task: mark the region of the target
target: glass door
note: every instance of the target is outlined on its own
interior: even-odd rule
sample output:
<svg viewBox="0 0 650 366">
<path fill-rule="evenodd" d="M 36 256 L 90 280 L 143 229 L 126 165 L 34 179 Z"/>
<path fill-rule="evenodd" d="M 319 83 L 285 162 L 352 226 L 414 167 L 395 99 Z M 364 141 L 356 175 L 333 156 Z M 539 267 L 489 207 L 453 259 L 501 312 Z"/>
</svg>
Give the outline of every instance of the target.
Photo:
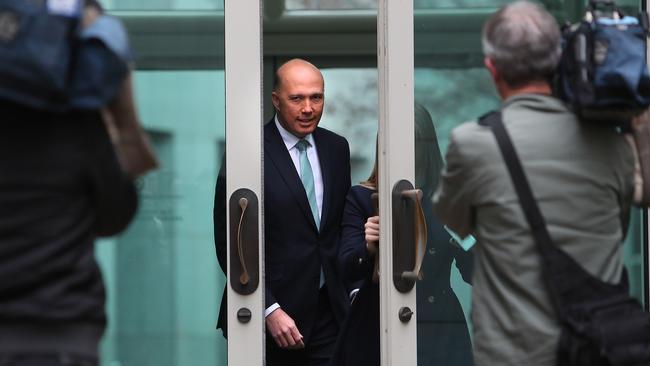
<svg viewBox="0 0 650 366">
<path fill-rule="evenodd" d="M 484 67 L 481 46 L 481 32 L 484 21 L 501 6 L 513 1 L 507 0 L 457 1 L 431 0 L 414 0 L 413 4 L 414 54 L 414 142 L 415 186 L 423 191 L 423 203 L 428 232 L 428 244 L 422 267 L 423 279 L 417 283 L 417 365 L 437 365 L 472 366 L 472 327 L 471 316 L 473 255 L 474 237 L 456 238 L 431 213 L 430 200 L 437 187 L 440 169 L 445 164 L 444 157 L 452 129 L 464 122 L 476 120 L 480 116 L 500 107 L 500 101 L 488 72 Z M 630 293 L 647 305 L 648 272 L 647 267 L 647 217 L 642 209 L 633 209 L 627 236 L 623 246 L 624 260 L 630 279 Z M 562 25 L 565 21 L 575 22 L 581 18 L 584 10 L 584 1 L 542 1 L 536 1 L 545 6 Z M 616 2 L 627 14 L 636 14 L 641 5 L 638 0 Z"/>
<path fill-rule="evenodd" d="M 137 106 L 143 127 L 150 134 L 161 168 L 137 180 L 140 202 L 138 214 L 128 229 L 119 236 L 98 242 L 96 252 L 106 285 L 109 324 L 101 346 L 101 363 L 107 365 L 145 365 L 168 366 L 193 365 L 263 365 L 262 281 L 258 278 L 263 261 L 259 251 L 261 237 L 250 233 L 259 232 L 261 209 L 261 105 L 259 3 L 247 1 L 201 0 L 103 0 L 109 14 L 120 17 L 126 25 L 135 56 L 135 85 Z M 215 254 L 215 236 L 243 246 L 248 279 L 238 275 L 234 281 L 248 283 L 233 291 Z M 228 177 L 224 193 L 229 199 L 243 188 L 249 193 L 246 214 L 242 215 L 241 196 L 232 200 L 237 204 L 232 209 L 214 210 L 215 184 L 220 171 Z M 228 343 L 216 326 L 225 287 L 229 295 L 230 334 Z M 238 217 L 215 227 L 212 217 Z M 243 229 L 226 232 L 225 226 L 233 222 Z M 239 255 L 236 251 L 230 257 L 237 268 Z"/>
</svg>

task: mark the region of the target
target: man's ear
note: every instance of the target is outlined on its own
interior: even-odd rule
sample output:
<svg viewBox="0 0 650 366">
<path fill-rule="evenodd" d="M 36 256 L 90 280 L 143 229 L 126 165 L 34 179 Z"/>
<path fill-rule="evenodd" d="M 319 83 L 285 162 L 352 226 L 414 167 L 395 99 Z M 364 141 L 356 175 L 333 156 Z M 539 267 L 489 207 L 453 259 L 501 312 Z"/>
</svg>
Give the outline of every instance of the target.
<svg viewBox="0 0 650 366">
<path fill-rule="evenodd" d="M 484 65 L 488 70 L 492 77 L 495 86 L 499 95 L 503 99 L 510 95 L 511 89 L 506 81 L 502 77 L 496 67 L 493 60 L 486 56 L 484 59 Z"/>
<path fill-rule="evenodd" d="M 280 99 L 278 95 L 274 90 L 272 93 L 272 102 L 276 110 L 280 109 L 279 108 L 279 105 Z"/>
<path fill-rule="evenodd" d="M 486 68 L 487 68 L 495 82 L 499 79 L 499 75 L 497 70 L 494 64 L 493 60 L 486 56 L 485 58 L 484 56 L 484 64 Z"/>
</svg>

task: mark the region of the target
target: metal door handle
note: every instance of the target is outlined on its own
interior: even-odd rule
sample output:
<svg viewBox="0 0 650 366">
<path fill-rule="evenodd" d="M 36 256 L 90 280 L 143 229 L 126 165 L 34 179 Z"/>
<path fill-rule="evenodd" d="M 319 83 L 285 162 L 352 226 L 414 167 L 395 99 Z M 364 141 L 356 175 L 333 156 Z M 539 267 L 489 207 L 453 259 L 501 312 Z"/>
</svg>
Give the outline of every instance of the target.
<svg viewBox="0 0 650 366">
<path fill-rule="evenodd" d="M 421 268 L 426 251 L 427 241 L 427 227 L 421 202 L 423 194 L 420 188 L 402 191 L 402 196 L 411 200 L 414 202 L 415 211 L 414 216 L 414 227 L 415 239 L 414 252 L 415 261 L 414 268 L 410 271 L 404 271 L 401 275 L 403 279 L 416 280 L 421 280 L 422 278 Z"/>
<path fill-rule="evenodd" d="M 230 216 L 230 256 L 229 279 L 231 286 L 236 293 L 243 295 L 248 295 L 253 293 L 258 287 L 260 278 L 259 267 L 259 240 L 258 225 L 259 221 L 258 214 L 258 199 L 254 192 L 248 189 L 243 188 L 234 191 L 229 200 Z"/>
<path fill-rule="evenodd" d="M 238 226 L 237 237 L 237 250 L 240 263 L 242 270 L 239 280 L 242 285 L 247 285 L 250 279 L 250 278 L 244 257 L 244 250 L 242 240 L 242 229 L 244 225 L 244 219 L 246 211 L 248 205 L 248 201 L 245 197 L 241 197 L 238 202 L 241 209 L 241 214 Z"/>
<path fill-rule="evenodd" d="M 427 228 L 421 203 L 422 191 L 414 188 L 412 184 L 404 179 L 395 184 L 392 194 L 393 240 L 393 284 L 398 291 L 406 293 L 412 290 L 416 280 L 421 279 L 421 267 L 426 252 L 427 238 Z"/>
</svg>

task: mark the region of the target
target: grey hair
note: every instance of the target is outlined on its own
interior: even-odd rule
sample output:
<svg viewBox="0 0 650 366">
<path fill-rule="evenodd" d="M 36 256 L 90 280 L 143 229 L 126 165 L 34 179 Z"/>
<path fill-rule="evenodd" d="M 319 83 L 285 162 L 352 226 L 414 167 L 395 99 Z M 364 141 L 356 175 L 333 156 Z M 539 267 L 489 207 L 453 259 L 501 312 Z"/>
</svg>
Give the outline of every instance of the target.
<svg viewBox="0 0 650 366">
<path fill-rule="evenodd" d="M 517 1 L 502 7 L 488 19 L 483 28 L 482 37 L 482 43 L 484 55 L 491 59 L 498 72 L 510 86 L 517 87 L 530 82 L 549 81 L 555 71 L 561 53 L 560 44 L 560 30 L 554 17 L 540 6 L 527 1 Z"/>
</svg>

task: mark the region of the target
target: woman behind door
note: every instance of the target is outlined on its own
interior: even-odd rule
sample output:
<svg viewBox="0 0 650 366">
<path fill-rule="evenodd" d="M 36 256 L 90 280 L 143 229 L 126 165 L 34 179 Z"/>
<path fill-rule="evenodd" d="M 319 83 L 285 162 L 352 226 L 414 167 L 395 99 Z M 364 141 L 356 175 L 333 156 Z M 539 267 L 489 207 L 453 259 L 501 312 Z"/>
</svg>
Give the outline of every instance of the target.
<svg viewBox="0 0 650 366">
<path fill-rule="evenodd" d="M 416 135 L 416 167 L 424 167 L 416 171 L 416 184 L 423 192 L 423 203 L 429 235 L 428 242 L 429 248 L 423 266 L 424 280 L 418 284 L 417 296 L 418 316 L 418 365 L 439 365 L 462 366 L 473 365 L 470 340 L 464 315 L 459 302 L 450 285 L 450 271 L 454 259 L 465 281 L 470 282 L 473 255 L 450 243 L 450 236 L 431 214 L 431 199 L 436 189 L 442 162 L 435 131 L 430 115 L 423 107 L 415 105 Z M 377 191 L 378 172 L 376 161 L 369 179 L 351 188 L 347 198 L 342 221 L 341 244 L 339 252 L 339 265 L 342 276 L 350 292 L 360 288 L 353 301 L 351 310 L 341 332 L 331 365 L 360 365 L 375 366 L 380 364 L 379 347 L 379 284 L 373 280 L 375 255 L 378 247 L 378 219 L 371 196 Z"/>
</svg>

